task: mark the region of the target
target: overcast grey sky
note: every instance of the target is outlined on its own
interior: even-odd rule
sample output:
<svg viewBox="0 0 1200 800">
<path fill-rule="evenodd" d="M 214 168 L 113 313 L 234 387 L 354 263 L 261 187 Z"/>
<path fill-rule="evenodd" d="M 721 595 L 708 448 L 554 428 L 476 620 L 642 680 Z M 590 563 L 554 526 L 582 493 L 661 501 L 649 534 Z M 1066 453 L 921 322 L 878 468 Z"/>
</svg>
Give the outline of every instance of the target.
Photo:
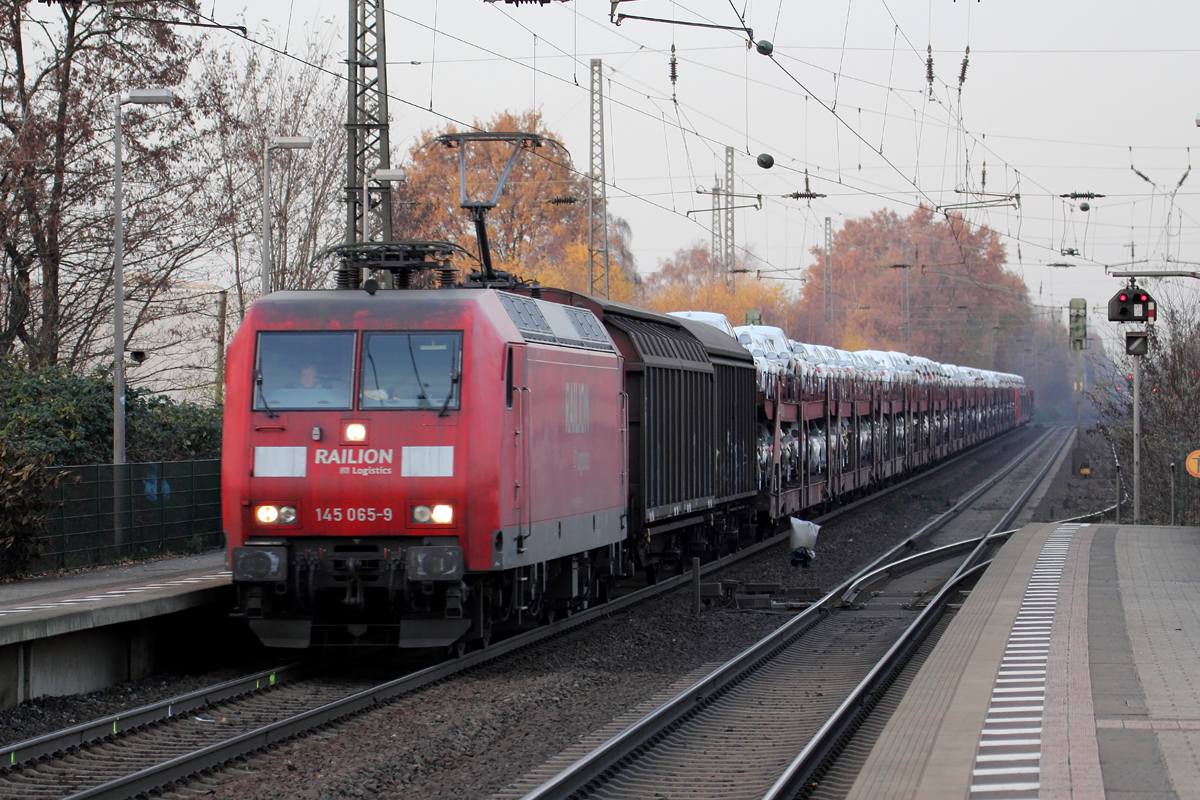
<svg viewBox="0 0 1200 800">
<path fill-rule="evenodd" d="M 719 0 L 622 2 L 619 12 L 695 22 L 748 26 L 775 46 L 773 59 L 747 49 L 745 33 L 631 20 L 612 25 L 608 0 L 513 6 L 476 0 L 388 0 L 387 28 L 393 147 L 403 153 L 423 129 L 537 106 L 582 168 L 587 162 L 588 64 L 593 57 L 605 61 L 610 210 L 631 222 L 640 270 L 651 273 L 672 252 L 709 237 L 709 214 L 685 215 L 711 203 L 694 188 L 711 185 L 729 144 L 736 149 L 737 192 L 765 195 L 764 209 L 737 212 L 737 244 L 754 254 L 765 273 L 795 279 L 821 237 L 824 217 L 840 222 L 885 207 L 904 215 L 920 202 L 933 207 L 984 199 L 997 205 L 963 211 L 969 220 L 1002 234 L 1010 264 L 1049 311 L 1078 295 L 1100 305 L 1120 287 L 1103 267 L 1136 259 L 1155 269 L 1167 259 L 1200 261 L 1198 173 L 1176 187 L 1190 166 L 1189 146 L 1197 142 L 1200 4 L 1187 2 L 996 0 Z M 307 27 L 344 37 L 347 3 L 316 0 L 205 0 L 203 10 L 222 21 L 244 20 L 254 38 L 283 42 L 295 53 Z M 780 197 L 803 187 L 805 168 L 813 190 L 829 195 L 810 204 Z M 1059 194 L 1088 191 L 1105 194 L 1086 212 Z M 667 65 L 672 43 L 678 52 L 678 82 L 672 88 Z M 753 160 L 762 151 L 773 154 L 777 166 L 765 172 Z M 933 93 L 926 79 L 927 46 L 933 49 Z M 959 78 L 967 46 L 970 57 L 960 92 Z"/>
</svg>

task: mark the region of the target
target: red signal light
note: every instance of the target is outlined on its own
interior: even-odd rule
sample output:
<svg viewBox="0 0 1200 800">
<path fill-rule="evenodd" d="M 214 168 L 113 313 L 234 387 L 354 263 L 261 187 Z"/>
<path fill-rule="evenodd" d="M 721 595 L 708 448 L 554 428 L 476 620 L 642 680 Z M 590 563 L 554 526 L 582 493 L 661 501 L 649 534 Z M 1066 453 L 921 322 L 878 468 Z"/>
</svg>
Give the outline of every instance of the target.
<svg viewBox="0 0 1200 800">
<path fill-rule="evenodd" d="M 1124 302 L 1128 300 L 1128 295 L 1122 292 L 1119 296 L 1119 301 Z"/>
<path fill-rule="evenodd" d="M 1148 300 L 1148 295 L 1144 294 L 1140 294 L 1140 301 L 1144 302 Z"/>
</svg>

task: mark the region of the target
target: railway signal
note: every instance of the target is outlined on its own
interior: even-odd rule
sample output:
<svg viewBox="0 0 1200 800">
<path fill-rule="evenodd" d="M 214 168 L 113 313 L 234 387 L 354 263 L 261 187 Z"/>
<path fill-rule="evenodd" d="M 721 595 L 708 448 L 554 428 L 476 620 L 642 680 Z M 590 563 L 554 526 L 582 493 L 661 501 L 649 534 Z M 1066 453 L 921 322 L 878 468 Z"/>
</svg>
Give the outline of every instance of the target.
<svg viewBox="0 0 1200 800">
<path fill-rule="evenodd" d="M 1082 348 L 1087 336 L 1087 304 L 1086 299 L 1076 298 L 1070 300 L 1069 309 L 1069 334 L 1072 345 L 1076 350 Z"/>
<path fill-rule="evenodd" d="M 1121 290 L 1111 298 L 1108 304 L 1108 321 L 1123 322 L 1145 322 L 1153 325 L 1156 319 L 1156 302 L 1146 291 L 1137 286 L 1132 278 L 1129 286 Z"/>
</svg>

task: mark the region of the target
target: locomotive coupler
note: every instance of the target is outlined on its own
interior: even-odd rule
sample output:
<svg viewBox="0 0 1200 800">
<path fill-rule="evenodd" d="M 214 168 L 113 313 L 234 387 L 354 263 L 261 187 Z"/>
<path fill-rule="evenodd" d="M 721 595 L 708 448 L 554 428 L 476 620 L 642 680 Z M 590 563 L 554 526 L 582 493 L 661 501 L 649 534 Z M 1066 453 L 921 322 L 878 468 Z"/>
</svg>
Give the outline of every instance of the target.
<svg viewBox="0 0 1200 800">
<path fill-rule="evenodd" d="M 404 585 L 402 582 L 399 591 L 397 589 L 397 580 L 398 574 L 402 568 L 402 560 L 400 554 L 388 554 L 386 563 L 387 581 L 387 589 L 390 608 L 395 612 L 401 605 L 399 596 L 403 591 Z"/>
<path fill-rule="evenodd" d="M 295 595 L 304 609 L 310 610 L 314 607 L 316 599 L 317 583 L 317 574 L 320 569 L 320 550 L 313 551 L 306 548 L 293 554 L 292 561 L 295 567 Z"/>
<path fill-rule="evenodd" d="M 359 576 L 357 559 L 348 557 L 345 563 L 347 576 L 346 585 L 346 594 L 342 603 L 348 607 L 362 608 L 365 604 L 362 581 Z"/>
<path fill-rule="evenodd" d="M 463 599 L 467 592 L 465 584 L 461 583 L 458 586 L 448 587 L 445 593 L 445 618 L 463 618 Z"/>
</svg>

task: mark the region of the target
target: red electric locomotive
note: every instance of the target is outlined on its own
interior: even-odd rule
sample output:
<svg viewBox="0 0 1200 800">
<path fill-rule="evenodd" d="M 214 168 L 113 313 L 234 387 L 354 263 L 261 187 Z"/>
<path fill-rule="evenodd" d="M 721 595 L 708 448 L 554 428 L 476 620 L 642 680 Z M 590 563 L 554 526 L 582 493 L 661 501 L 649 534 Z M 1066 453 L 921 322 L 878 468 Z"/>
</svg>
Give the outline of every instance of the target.
<svg viewBox="0 0 1200 800">
<path fill-rule="evenodd" d="M 253 304 L 229 349 L 223 468 L 224 518 L 241 612 L 264 644 L 287 647 L 349 643 L 386 643 L 412 647 L 441 646 L 488 638 L 490 621 L 525 611 L 550 616 L 559 604 L 602 591 L 625 537 L 625 430 L 622 357 L 592 312 L 487 289 L 419 291 L 312 291 L 275 293 Z"/>
</svg>

